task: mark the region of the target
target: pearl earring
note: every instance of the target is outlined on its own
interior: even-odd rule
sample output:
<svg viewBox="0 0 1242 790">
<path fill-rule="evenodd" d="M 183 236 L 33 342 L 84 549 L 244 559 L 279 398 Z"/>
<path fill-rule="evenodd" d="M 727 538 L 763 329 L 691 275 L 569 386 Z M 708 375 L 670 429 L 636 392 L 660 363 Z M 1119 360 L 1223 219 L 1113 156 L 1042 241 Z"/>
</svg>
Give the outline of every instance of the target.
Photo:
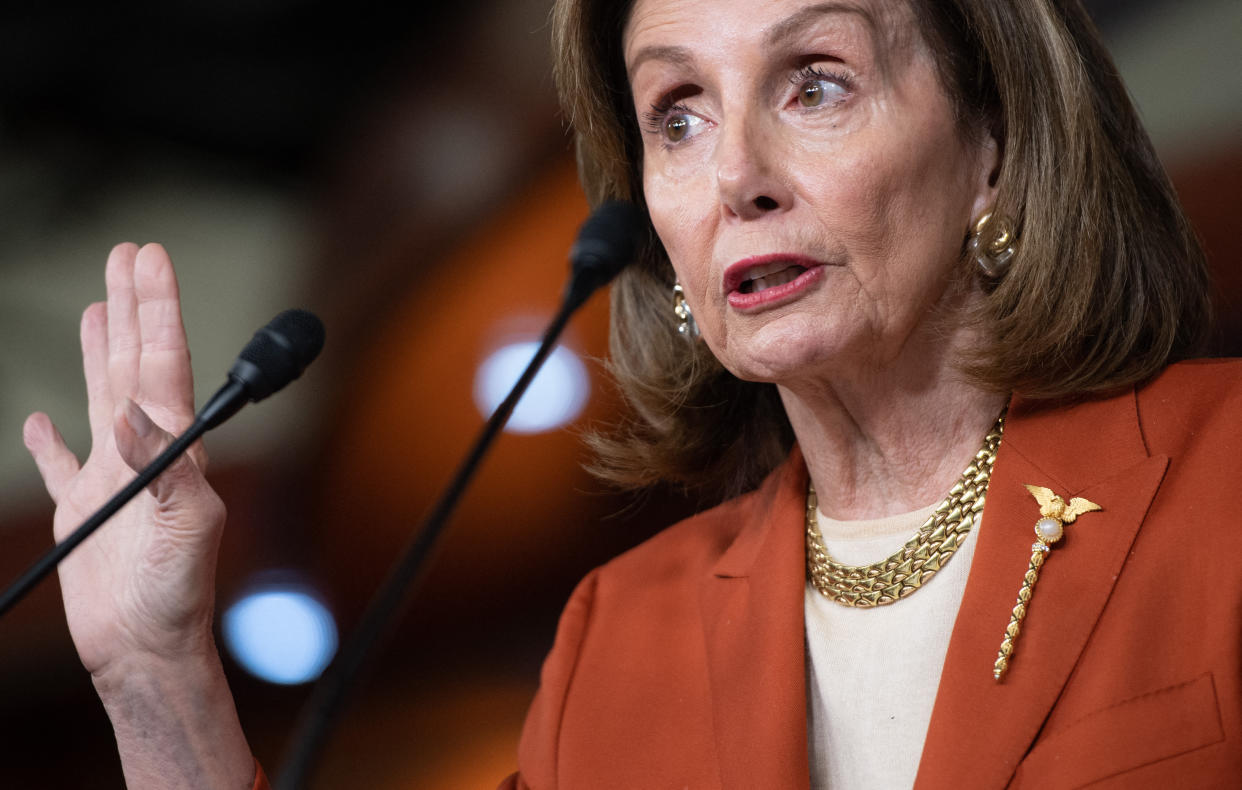
<svg viewBox="0 0 1242 790">
<path fill-rule="evenodd" d="M 673 312 L 678 321 L 678 332 L 687 338 L 694 339 L 699 337 L 699 329 L 684 296 L 684 291 L 679 282 L 675 281 L 673 288 Z"/>
</svg>

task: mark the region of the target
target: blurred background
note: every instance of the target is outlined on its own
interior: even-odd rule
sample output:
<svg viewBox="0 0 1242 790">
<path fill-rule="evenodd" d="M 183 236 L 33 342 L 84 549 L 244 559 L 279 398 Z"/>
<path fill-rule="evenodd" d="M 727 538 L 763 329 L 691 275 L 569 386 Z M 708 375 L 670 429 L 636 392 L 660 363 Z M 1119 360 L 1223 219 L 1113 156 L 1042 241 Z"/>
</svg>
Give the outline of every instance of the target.
<svg viewBox="0 0 1242 790">
<path fill-rule="evenodd" d="M 310 687 L 482 424 L 495 390 L 507 388 L 556 305 L 575 228 L 586 214 L 549 76 L 547 0 L 466 0 L 445 4 L 280 0 L 89 3 L 51 0 L 0 13 L 0 584 L 6 584 L 49 546 L 51 507 L 21 443 L 21 424 L 28 412 L 47 410 L 81 456 L 89 450 L 77 339 L 81 308 L 103 296 L 103 263 L 113 243 L 161 241 L 177 261 L 201 400 L 212 392 L 251 333 L 284 307 L 303 306 L 324 317 L 329 339 L 321 360 L 279 397 L 250 408 L 211 437 L 212 479 L 231 509 L 219 576 L 220 644 L 251 746 L 270 771 L 280 766 L 290 728 Z M 582 574 L 696 507 L 671 492 L 618 496 L 582 472 L 581 432 L 616 417 L 620 405 L 598 362 L 606 350 L 607 298 L 600 294 L 574 322 L 515 430 L 504 435 L 471 488 L 415 600 L 354 696 L 321 765 L 315 787 L 490 788 L 514 768 L 518 734 L 563 602 Z M 1242 189 L 1242 9 L 1236 0 L 1097 0 L 1089 2 L 1207 250 L 1221 291 L 1216 353 L 1242 353 L 1242 245 L 1233 223 Z M 69 642 L 56 583 L 48 581 L 0 623 L 0 787 L 121 788 L 123 783 L 108 722 Z"/>
</svg>

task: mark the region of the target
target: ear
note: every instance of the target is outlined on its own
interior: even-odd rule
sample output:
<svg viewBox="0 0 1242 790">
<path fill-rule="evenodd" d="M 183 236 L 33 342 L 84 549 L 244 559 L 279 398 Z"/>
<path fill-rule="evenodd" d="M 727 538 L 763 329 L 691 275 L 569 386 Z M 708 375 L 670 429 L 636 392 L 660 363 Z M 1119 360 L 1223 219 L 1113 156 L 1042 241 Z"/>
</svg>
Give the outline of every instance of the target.
<svg viewBox="0 0 1242 790">
<path fill-rule="evenodd" d="M 979 217 L 993 209 L 998 192 L 999 174 L 1001 159 L 1001 147 L 996 138 L 995 134 L 989 131 L 977 147 L 975 183 L 976 190 L 970 216 L 972 225 Z"/>
</svg>

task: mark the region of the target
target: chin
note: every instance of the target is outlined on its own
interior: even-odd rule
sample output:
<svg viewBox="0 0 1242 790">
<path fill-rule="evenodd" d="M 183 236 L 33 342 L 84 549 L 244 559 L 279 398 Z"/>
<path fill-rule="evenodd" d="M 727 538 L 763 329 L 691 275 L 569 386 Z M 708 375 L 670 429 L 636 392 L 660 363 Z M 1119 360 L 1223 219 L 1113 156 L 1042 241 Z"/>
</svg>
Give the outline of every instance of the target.
<svg viewBox="0 0 1242 790">
<path fill-rule="evenodd" d="M 779 321 L 762 327 L 754 333 L 731 333 L 729 344 L 717 357 L 731 373 L 742 380 L 778 384 L 837 367 L 847 354 L 847 348 L 842 339 L 823 319 L 812 322 L 801 320 Z"/>
</svg>

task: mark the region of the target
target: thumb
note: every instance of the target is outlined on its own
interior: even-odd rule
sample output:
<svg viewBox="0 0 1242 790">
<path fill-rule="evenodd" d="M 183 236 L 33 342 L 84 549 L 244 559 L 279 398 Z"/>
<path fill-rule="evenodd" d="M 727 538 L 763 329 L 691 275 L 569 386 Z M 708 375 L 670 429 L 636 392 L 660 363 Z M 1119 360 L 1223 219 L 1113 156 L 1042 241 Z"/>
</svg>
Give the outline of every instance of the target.
<svg viewBox="0 0 1242 790">
<path fill-rule="evenodd" d="M 114 434 L 118 451 L 125 463 L 136 473 L 141 471 L 172 443 L 174 437 L 154 423 L 144 410 L 127 397 L 118 407 L 114 425 Z M 171 499 L 174 492 L 180 490 L 183 494 L 195 492 L 206 486 L 201 471 L 188 454 L 183 454 L 172 462 L 167 469 L 156 478 L 148 488 L 158 501 L 165 504 Z"/>
</svg>

